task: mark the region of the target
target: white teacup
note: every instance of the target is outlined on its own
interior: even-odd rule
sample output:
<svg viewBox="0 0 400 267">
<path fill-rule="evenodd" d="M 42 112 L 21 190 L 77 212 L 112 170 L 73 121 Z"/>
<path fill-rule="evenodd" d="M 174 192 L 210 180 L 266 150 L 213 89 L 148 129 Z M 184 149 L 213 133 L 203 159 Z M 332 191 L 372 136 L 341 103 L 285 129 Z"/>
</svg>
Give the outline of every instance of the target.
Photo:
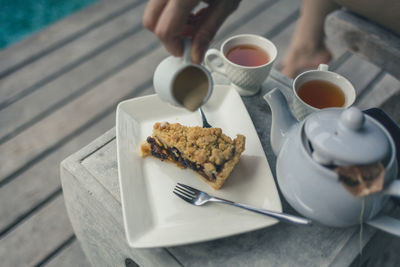
<svg viewBox="0 0 400 267">
<path fill-rule="evenodd" d="M 277 50 L 274 44 L 267 39 L 261 36 L 250 34 L 241 34 L 229 38 L 222 43 L 220 50 L 214 49 L 210 49 L 207 51 L 204 59 L 206 66 L 212 70 L 225 76 L 231 81 L 231 85 L 243 96 L 248 96 L 256 94 L 260 89 L 262 84 L 268 76 L 270 72 L 277 55 Z M 267 53 L 269 57 L 269 61 L 264 64 L 256 66 L 244 66 L 231 62 L 226 56 L 231 49 L 241 45 L 253 45 L 259 47 Z M 212 58 L 217 57 L 222 61 L 222 65 L 216 65 Z"/>
<path fill-rule="evenodd" d="M 206 68 L 191 61 L 191 41 L 187 39 L 184 42 L 184 54 L 182 58 L 175 57 L 171 56 L 163 60 L 156 68 L 153 78 L 153 85 L 156 92 L 161 99 L 176 106 L 184 107 L 192 111 L 196 110 L 208 101 L 211 95 L 213 88 L 213 84 L 211 74 Z"/>
<path fill-rule="evenodd" d="M 314 80 L 320 80 L 328 82 L 333 84 L 340 88 L 343 93 L 345 98 L 344 103 L 341 107 L 346 108 L 351 106 L 354 102 L 356 98 L 356 94 L 355 90 L 353 86 L 347 79 L 340 75 L 334 72 L 328 71 L 328 65 L 324 64 L 320 64 L 317 70 L 312 70 L 304 72 L 298 75 L 295 79 L 293 83 L 293 112 L 295 116 L 298 120 L 302 120 L 308 115 L 321 109 L 312 106 L 303 101 L 299 96 L 298 92 L 301 86 L 305 83 Z"/>
</svg>

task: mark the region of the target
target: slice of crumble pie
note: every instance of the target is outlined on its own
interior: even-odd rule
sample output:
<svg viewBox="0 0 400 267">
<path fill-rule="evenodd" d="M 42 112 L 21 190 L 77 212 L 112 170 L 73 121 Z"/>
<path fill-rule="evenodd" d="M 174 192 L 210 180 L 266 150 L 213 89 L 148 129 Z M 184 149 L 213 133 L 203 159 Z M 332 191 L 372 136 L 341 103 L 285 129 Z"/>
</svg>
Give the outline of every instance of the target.
<svg viewBox="0 0 400 267">
<path fill-rule="evenodd" d="M 203 180 L 215 189 L 220 189 L 238 162 L 241 154 L 245 148 L 245 136 L 238 134 L 234 140 L 222 133 L 220 128 L 187 127 L 177 123 L 171 124 L 167 122 L 160 123 L 158 122 L 153 125 L 153 135 L 146 140 L 141 146 L 141 154 L 143 157 L 151 155 L 162 160 L 167 160 L 175 163 L 182 168 L 189 168 L 198 173 Z"/>
</svg>

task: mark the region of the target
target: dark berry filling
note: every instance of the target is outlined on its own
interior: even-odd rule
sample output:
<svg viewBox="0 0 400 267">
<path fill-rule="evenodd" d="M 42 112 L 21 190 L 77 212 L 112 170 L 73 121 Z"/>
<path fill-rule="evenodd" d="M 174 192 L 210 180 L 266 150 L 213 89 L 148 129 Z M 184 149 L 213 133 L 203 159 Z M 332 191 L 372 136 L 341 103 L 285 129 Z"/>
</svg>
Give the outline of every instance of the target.
<svg viewBox="0 0 400 267">
<path fill-rule="evenodd" d="M 175 147 L 169 148 L 166 149 L 157 144 L 157 143 L 154 138 L 148 136 L 147 141 L 150 145 L 151 149 L 151 153 L 153 156 L 163 160 L 170 158 L 171 158 L 180 165 L 185 168 L 189 168 L 197 172 L 207 179 L 211 181 L 215 180 L 216 178 L 215 174 L 213 172 L 212 177 L 212 178 L 206 175 L 203 171 L 204 167 L 194 162 L 187 159 L 185 159 L 181 156 L 181 152 L 176 148 Z M 217 172 L 218 172 L 222 169 L 222 165 L 215 165 Z"/>
</svg>

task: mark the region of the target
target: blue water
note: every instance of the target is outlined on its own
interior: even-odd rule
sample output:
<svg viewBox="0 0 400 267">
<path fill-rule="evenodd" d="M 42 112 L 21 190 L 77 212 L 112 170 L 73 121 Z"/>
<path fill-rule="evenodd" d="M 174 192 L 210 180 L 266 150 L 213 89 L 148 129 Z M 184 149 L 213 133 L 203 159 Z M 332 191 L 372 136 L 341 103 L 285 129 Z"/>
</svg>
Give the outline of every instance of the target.
<svg viewBox="0 0 400 267">
<path fill-rule="evenodd" d="M 40 30 L 65 17 L 99 0 L 0 0 L 0 49 L 4 48 Z"/>
</svg>

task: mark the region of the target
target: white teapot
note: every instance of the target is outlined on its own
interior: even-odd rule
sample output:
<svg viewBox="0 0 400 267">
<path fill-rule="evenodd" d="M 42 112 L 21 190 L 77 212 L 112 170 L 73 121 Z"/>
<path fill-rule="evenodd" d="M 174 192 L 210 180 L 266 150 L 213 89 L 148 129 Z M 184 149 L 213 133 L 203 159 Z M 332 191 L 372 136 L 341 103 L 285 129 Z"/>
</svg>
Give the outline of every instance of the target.
<svg viewBox="0 0 400 267">
<path fill-rule="evenodd" d="M 267 93 L 264 97 L 270 106 L 272 113 L 271 140 L 272 149 L 277 156 L 276 174 L 278 183 L 282 193 L 291 206 L 303 215 L 328 226 L 343 227 L 359 224 L 364 199 L 363 221 L 381 229 L 400 236 L 400 221 L 386 216 L 377 215 L 386 203 L 390 195 L 400 197 L 400 181 L 396 180 L 398 171 L 397 167 L 395 143 L 386 129 L 374 119 L 354 107 L 348 108 L 330 108 L 321 110 L 309 115 L 299 123 L 290 112 L 286 99 L 277 88 Z M 369 164 L 381 161 L 385 169 L 384 187 L 382 191 L 360 198 L 355 197 L 343 187 L 336 172 L 325 166 L 332 164 L 340 166 Z"/>
</svg>

